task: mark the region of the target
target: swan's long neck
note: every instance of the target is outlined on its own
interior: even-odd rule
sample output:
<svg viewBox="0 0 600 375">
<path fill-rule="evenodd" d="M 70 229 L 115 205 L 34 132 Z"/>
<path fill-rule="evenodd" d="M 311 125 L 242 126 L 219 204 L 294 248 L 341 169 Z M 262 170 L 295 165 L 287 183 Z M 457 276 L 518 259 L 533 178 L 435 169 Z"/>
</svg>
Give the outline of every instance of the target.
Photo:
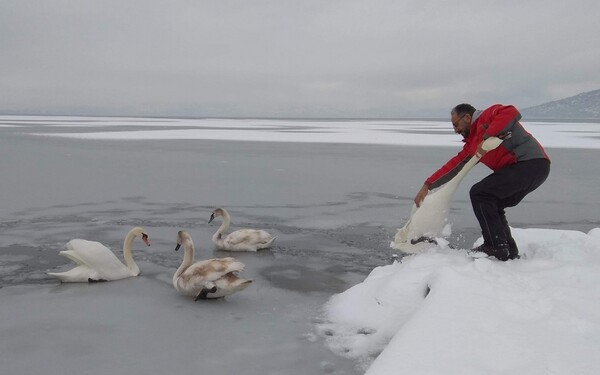
<svg viewBox="0 0 600 375">
<path fill-rule="evenodd" d="M 136 263 L 134 262 L 132 254 L 132 243 L 136 235 L 132 229 L 126 236 L 123 247 L 123 254 L 125 263 L 128 269 L 134 272 L 139 272 L 139 269 Z"/>
<path fill-rule="evenodd" d="M 180 275 L 191 265 L 193 264 L 194 258 L 194 251 L 195 253 L 193 241 L 190 238 L 181 243 L 185 251 L 183 260 L 181 264 L 177 270 L 174 275 L 173 281 L 175 282 Z"/>
<path fill-rule="evenodd" d="M 230 224 L 230 216 L 227 211 L 224 211 L 223 209 L 223 221 L 221 225 L 215 234 L 222 234 L 229 228 Z"/>
</svg>

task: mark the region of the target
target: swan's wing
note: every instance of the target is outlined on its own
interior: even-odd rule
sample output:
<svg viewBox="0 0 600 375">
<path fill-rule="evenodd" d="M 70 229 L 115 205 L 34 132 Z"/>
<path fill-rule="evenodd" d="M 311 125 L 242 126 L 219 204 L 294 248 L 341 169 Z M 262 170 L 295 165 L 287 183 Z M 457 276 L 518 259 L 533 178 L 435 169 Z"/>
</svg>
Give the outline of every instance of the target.
<svg viewBox="0 0 600 375">
<path fill-rule="evenodd" d="M 263 246 L 268 247 L 275 241 L 276 237 L 273 236 L 267 232 L 263 230 L 261 230 L 261 240 L 260 245 Z"/>
<path fill-rule="evenodd" d="M 181 276 L 182 280 L 187 283 L 193 283 L 204 284 L 208 282 L 216 280 L 231 272 L 240 272 L 244 270 L 245 266 L 244 264 L 230 257 L 226 258 L 218 258 L 201 261 L 194 263 L 183 272 Z"/>
<path fill-rule="evenodd" d="M 56 277 L 62 281 L 60 282 L 88 282 L 91 280 L 102 280 L 101 276 L 94 270 L 85 265 L 80 265 L 68 271 L 63 272 L 59 273 L 55 273 L 47 272 L 48 275 Z"/>
<path fill-rule="evenodd" d="M 74 262 L 78 265 L 85 265 L 85 262 L 79 257 L 77 253 L 72 250 L 64 250 L 66 251 L 61 251 L 60 250 L 59 255 L 64 256 L 68 258 Z"/>
<path fill-rule="evenodd" d="M 217 287 L 217 291 L 208 295 L 207 298 L 217 298 L 226 296 L 242 290 L 248 287 L 252 282 L 252 280 L 244 279 L 240 278 L 236 275 L 232 273 L 229 273 L 222 278 L 214 282 L 215 286 Z"/>
<path fill-rule="evenodd" d="M 123 272 L 127 271 L 127 267 L 119 260 L 111 250 L 99 242 L 80 239 L 75 239 L 68 242 L 66 246 L 68 250 L 60 253 L 80 265 L 84 265 L 96 271 L 100 277 L 109 280 L 121 278 L 124 276 Z"/>
<path fill-rule="evenodd" d="M 263 230 L 249 229 L 241 229 L 231 233 L 224 239 L 230 246 L 234 246 L 246 244 L 265 244 L 270 242 L 273 238 L 270 234 Z"/>
</svg>

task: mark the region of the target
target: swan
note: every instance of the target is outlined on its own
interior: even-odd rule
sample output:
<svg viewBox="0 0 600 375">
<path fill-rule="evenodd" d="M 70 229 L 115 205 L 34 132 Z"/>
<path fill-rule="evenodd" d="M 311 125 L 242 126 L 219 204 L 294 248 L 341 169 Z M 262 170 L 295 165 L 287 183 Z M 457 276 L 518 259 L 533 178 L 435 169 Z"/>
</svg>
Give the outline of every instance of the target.
<svg viewBox="0 0 600 375">
<path fill-rule="evenodd" d="M 182 245 L 185 251 L 183 262 L 173 276 L 173 285 L 178 292 L 183 295 L 195 297 L 195 301 L 202 299 L 211 299 L 223 297 L 244 289 L 253 281 L 240 278 L 235 274 L 244 270 L 245 266 L 244 264 L 231 257 L 205 260 L 194 263 L 194 245 L 191 236 L 185 231 L 179 231 L 177 235 L 177 244 L 174 251 L 177 251 Z"/>
<path fill-rule="evenodd" d="M 151 246 L 148 237 L 143 228 L 135 227 L 128 232 L 125 238 L 123 248 L 124 264 L 117 258 L 111 250 L 99 242 L 80 239 L 73 239 L 66 244 L 67 250 L 60 251 L 59 254 L 68 258 L 76 263 L 76 267 L 68 271 L 59 273 L 46 273 L 50 276 L 57 277 L 62 282 L 87 282 L 110 281 L 122 279 L 139 275 L 140 271 L 132 256 L 131 247 L 134 238 L 139 237 L 144 241 L 147 246 Z"/>
<path fill-rule="evenodd" d="M 222 234 L 229 228 L 230 222 L 230 214 L 223 208 L 215 208 L 212 213 L 208 223 L 210 224 L 216 217 L 221 216 L 223 217 L 223 222 L 213 236 L 212 239 L 218 250 L 239 251 L 256 251 L 259 249 L 269 248 L 273 243 L 276 237 L 274 237 L 264 230 L 250 229 L 241 229 L 233 232 L 227 235 Z"/>
</svg>

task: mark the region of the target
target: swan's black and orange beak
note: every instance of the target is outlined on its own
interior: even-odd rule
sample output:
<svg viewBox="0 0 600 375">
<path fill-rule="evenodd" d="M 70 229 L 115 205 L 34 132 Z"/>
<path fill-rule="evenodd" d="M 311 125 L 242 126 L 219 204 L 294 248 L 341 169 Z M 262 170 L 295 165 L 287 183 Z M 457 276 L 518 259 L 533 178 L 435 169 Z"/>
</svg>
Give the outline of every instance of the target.
<svg viewBox="0 0 600 375">
<path fill-rule="evenodd" d="M 142 234 L 142 239 L 147 246 L 150 246 L 150 242 L 147 234 L 143 233 Z"/>
<path fill-rule="evenodd" d="M 175 251 L 178 251 L 180 248 L 181 244 L 178 243 L 175 248 Z"/>
<path fill-rule="evenodd" d="M 211 215 L 211 216 L 208 222 L 209 224 L 213 221 L 215 217 L 214 213 L 212 214 Z"/>
</svg>

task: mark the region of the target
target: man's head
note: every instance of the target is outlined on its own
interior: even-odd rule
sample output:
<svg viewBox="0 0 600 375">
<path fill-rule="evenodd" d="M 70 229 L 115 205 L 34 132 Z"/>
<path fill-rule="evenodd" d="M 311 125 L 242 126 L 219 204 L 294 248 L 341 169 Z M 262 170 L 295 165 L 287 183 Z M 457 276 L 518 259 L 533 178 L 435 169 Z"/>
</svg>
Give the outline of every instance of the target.
<svg viewBox="0 0 600 375">
<path fill-rule="evenodd" d="M 472 121 L 472 117 L 475 111 L 475 109 L 472 105 L 465 103 L 455 106 L 451 111 L 451 120 L 454 130 L 457 134 L 461 134 L 464 138 L 468 137 Z"/>
</svg>

